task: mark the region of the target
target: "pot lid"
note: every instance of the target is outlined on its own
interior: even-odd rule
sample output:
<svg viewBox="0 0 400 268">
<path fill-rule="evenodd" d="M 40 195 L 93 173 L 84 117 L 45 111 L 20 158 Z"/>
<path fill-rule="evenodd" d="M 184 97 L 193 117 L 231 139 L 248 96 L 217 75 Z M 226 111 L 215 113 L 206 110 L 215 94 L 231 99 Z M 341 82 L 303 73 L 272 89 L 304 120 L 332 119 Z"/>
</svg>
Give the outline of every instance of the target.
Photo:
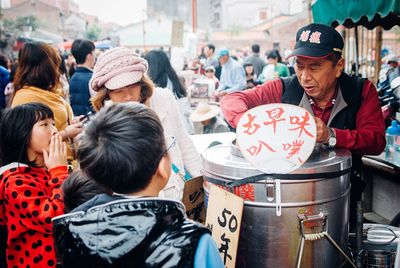
<svg viewBox="0 0 400 268">
<path fill-rule="evenodd" d="M 239 179 L 253 176 L 263 174 L 263 173 L 255 168 L 244 158 L 240 156 L 240 151 L 238 154 L 238 150 L 234 145 L 224 144 L 209 148 L 202 153 L 203 169 L 206 173 L 213 174 L 219 177 L 230 179 Z M 308 160 L 299 168 L 287 174 L 304 174 L 329 173 L 336 172 L 351 168 L 351 152 L 345 149 L 330 149 L 326 146 L 321 144 L 316 144 L 312 153 Z"/>
</svg>

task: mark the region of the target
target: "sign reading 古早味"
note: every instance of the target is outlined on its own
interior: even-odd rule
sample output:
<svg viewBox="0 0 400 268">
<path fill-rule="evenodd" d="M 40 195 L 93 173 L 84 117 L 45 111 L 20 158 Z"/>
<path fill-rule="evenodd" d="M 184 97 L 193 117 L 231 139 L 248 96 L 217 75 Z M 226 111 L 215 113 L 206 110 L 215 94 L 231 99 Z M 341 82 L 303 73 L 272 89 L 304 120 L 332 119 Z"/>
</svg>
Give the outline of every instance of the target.
<svg viewBox="0 0 400 268">
<path fill-rule="evenodd" d="M 244 113 L 237 125 L 237 143 L 244 157 L 255 167 L 265 173 L 287 173 L 296 169 L 304 163 L 312 153 L 316 140 L 316 124 L 313 116 L 306 110 L 298 106 L 287 104 L 276 103 L 256 107 Z"/>
</svg>

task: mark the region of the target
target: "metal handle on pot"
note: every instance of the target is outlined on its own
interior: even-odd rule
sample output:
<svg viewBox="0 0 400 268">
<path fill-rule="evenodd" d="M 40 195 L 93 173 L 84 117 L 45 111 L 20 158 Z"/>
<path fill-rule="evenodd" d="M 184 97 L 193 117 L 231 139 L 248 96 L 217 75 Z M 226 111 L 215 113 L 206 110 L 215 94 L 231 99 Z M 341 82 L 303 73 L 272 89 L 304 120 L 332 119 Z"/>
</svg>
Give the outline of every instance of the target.
<svg viewBox="0 0 400 268">
<path fill-rule="evenodd" d="M 268 202 L 272 202 L 275 198 L 276 215 L 281 217 L 282 213 L 281 196 L 281 183 L 280 179 L 266 179 L 265 182 L 266 197 Z"/>
<path fill-rule="evenodd" d="M 281 184 L 280 179 L 276 179 L 275 181 L 276 187 L 276 215 L 280 217 L 282 214 L 281 196 Z"/>
<path fill-rule="evenodd" d="M 304 244 L 305 240 L 315 241 L 326 237 L 328 240 L 346 259 L 354 268 L 358 268 L 355 264 L 346 254 L 328 233 L 327 228 L 328 212 L 320 212 L 319 214 L 315 215 L 298 214 L 298 217 L 300 226 L 301 238 L 298 251 L 296 264 L 296 268 L 300 268 L 301 264 L 302 257 L 304 249 Z M 322 228 L 321 232 L 313 233 L 305 233 L 304 228 L 304 223 L 314 223 L 322 220 Z"/>
<path fill-rule="evenodd" d="M 326 211 L 322 211 L 317 214 L 313 215 L 308 215 L 303 213 L 299 214 L 298 215 L 299 220 L 300 220 L 304 222 L 308 222 L 323 221 L 326 223 L 328 216 L 328 212 Z"/>
<path fill-rule="evenodd" d="M 266 183 L 265 185 L 266 195 L 267 201 L 272 202 L 274 199 L 274 184 L 270 184 Z"/>
</svg>

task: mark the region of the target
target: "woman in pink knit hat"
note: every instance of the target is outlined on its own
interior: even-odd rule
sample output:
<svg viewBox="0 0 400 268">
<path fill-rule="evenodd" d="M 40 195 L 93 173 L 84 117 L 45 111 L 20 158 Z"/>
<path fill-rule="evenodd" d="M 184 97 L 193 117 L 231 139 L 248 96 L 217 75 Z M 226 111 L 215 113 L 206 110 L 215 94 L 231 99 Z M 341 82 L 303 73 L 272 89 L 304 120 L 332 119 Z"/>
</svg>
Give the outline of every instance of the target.
<svg viewBox="0 0 400 268">
<path fill-rule="evenodd" d="M 167 185 L 161 195 L 166 197 L 180 200 L 182 198 L 184 179 L 200 175 L 201 165 L 201 159 L 188 133 L 183 124 L 183 119 L 177 102 L 172 93 L 167 89 L 155 87 L 153 83 L 147 75 L 148 65 L 147 61 L 128 48 L 118 47 L 106 52 L 99 57 L 95 66 L 90 84 L 91 89 L 97 93 L 91 99 L 94 110 L 98 111 L 108 103 L 131 102 L 131 101 L 143 103 L 153 109 L 159 117 L 163 126 L 167 144 L 176 139 L 176 145 L 168 151 L 170 155 L 172 163 L 172 169 L 171 176 Z"/>
</svg>

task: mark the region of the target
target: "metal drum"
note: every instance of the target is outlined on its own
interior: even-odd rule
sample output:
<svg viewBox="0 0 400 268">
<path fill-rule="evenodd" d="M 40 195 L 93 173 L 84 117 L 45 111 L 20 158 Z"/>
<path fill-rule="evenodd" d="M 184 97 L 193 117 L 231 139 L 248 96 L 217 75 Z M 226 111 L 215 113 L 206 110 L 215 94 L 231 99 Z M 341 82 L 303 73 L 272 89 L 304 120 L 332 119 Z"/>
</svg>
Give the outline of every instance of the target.
<svg viewBox="0 0 400 268">
<path fill-rule="evenodd" d="M 363 242 L 363 247 L 366 252 L 365 265 L 364 267 L 371 268 L 391 268 L 395 267 L 396 250 L 398 246 L 400 239 L 400 228 L 392 226 L 380 224 L 364 224 L 363 229 L 363 233 L 364 237 Z"/>
<path fill-rule="evenodd" d="M 305 234 L 319 233 L 325 231 L 343 248 L 347 247 L 348 239 L 349 202 L 351 155 L 349 151 L 340 149 L 334 150 L 329 150 L 324 146 L 317 145 L 309 159 L 302 167 L 286 176 L 291 179 L 282 178 L 276 181 L 276 176 L 270 175 L 259 181 L 235 187 L 224 187 L 228 190 L 240 196 L 245 200 L 236 266 L 241 268 L 272 267 L 296 267 L 302 231 Z M 204 183 L 207 197 L 209 183 L 223 185 L 239 180 L 262 174 L 254 168 L 229 145 L 219 145 L 208 149 L 202 154 Z M 329 267 L 336 268 L 345 263 L 344 259 L 326 238 L 313 241 L 305 241 L 302 256 L 301 267 Z"/>
</svg>

